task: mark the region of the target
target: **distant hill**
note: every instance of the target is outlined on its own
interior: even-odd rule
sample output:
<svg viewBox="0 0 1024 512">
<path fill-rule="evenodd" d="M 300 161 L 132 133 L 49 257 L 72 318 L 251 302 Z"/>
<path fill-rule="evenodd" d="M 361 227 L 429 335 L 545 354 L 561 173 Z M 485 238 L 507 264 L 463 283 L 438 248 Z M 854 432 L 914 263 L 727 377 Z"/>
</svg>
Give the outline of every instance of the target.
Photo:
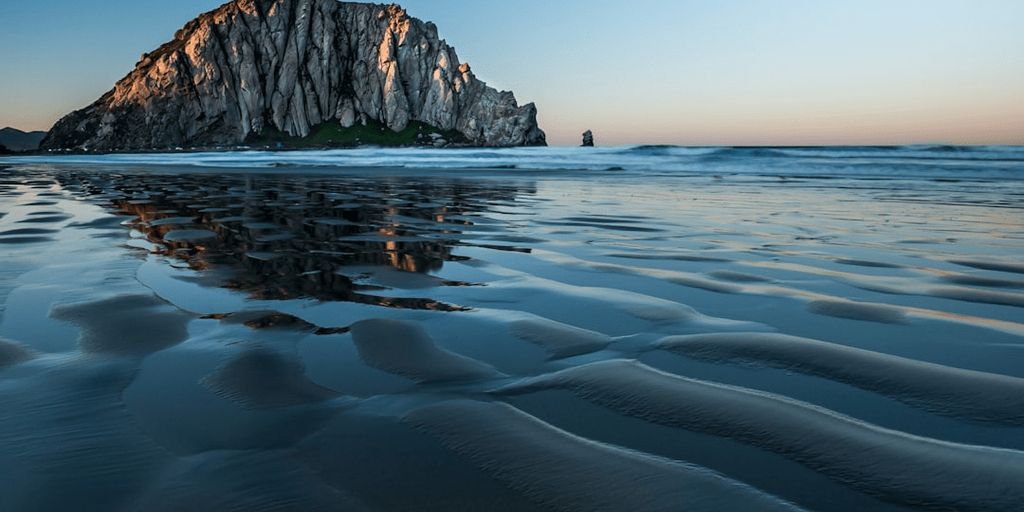
<svg viewBox="0 0 1024 512">
<path fill-rule="evenodd" d="M 32 151 L 37 150 L 46 133 L 41 131 L 27 132 L 22 131 L 15 128 L 7 127 L 0 130 L 0 146 L 3 146 L 12 151 Z"/>
</svg>

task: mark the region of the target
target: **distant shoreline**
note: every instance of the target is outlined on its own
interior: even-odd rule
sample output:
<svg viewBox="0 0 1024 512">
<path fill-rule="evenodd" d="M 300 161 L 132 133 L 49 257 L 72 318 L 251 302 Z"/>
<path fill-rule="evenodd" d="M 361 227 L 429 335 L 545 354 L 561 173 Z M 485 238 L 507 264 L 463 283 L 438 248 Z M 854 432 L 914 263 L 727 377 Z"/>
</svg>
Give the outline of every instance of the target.
<svg viewBox="0 0 1024 512">
<path fill-rule="evenodd" d="M 12 151 L 8 153 L 0 153 L 0 159 L 8 157 L 36 157 L 130 155 L 158 155 L 163 154 L 174 155 L 185 154 L 262 152 L 278 153 L 333 151 L 378 149 L 383 150 L 497 150 L 535 148 L 568 149 L 581 147 L 576 145 L 525 146 L 484 146 L 454 144 L 442 147 L 427 145 L 405 145 L 395 146 L 377 145 L 304 147 L 238 146 L 230 148 L 212 147 L 181 149 L 176 148 L 160 149 L 145 149 L 126 151 L 50 150 Z M 589 150 L 641 148 L 721 149 L 753 150 L 762 149 L 795 150 L 829 150 L 872 149 L 883 150 L 928 149 L 933 148 L 955 150 L 959 148 L 968 149 L 995 148 L 1024 148 L 1024 144 L 951 144 L 945 143 L 864 145 L 852 144 L 792 145 L 704 145 L 635 143 L 634 144 L 608 145 L 582 149 Z"/>
</svg>

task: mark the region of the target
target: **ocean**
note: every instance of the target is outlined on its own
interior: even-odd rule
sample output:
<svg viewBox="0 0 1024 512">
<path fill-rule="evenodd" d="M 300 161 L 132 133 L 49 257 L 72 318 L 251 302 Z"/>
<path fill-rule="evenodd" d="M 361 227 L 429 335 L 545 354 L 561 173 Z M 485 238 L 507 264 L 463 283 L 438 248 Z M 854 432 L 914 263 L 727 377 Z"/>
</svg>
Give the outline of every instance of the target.
<svg viewBox="0 0 1024 512">
<path fill-rule="evenodd" d="M 373 148 L 302 151 L 236 151 L 232 152 L 68 155 L 18 157 L 8 158 L 11 162 L 40 163 L 182 166 L 201 168 L 268 168 L 291 167 L 335 169 L 340 167 L 375 168 L 442 169 L 448 171 L 492 169 L 512 169 L 524 171 L 567 171 L 651 172 L 661 174 L 701 176 L 714 173 L 777 176 L 905 177 L 1014 179 L 1018 177 L 1024 160 L 1024 146 L 957 146 L 935 145 L 904 146 L 770 147 L 688 147 L 665 145 L 588 148 L 557 147 L 457 149 Z"/>
</svg>

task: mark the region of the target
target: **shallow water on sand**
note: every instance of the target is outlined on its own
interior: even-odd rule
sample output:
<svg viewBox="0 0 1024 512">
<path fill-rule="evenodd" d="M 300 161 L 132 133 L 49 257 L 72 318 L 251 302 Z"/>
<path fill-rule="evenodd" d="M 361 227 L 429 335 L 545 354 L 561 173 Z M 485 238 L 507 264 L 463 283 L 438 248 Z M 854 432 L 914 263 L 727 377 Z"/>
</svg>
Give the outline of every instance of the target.
<svg viewBox="0 0 1024 512">
<path fill-rule="evenodd" d="M 966 180 L 866 179 L 656 173 L 487 171 L 451 173 L 426 169 L 226 170 L 18 163 L 0 173 L 0 510 L 928 510 L 1019 510 L 1024 491 L 1024 182 L 989 176 Z"/>
</svg>

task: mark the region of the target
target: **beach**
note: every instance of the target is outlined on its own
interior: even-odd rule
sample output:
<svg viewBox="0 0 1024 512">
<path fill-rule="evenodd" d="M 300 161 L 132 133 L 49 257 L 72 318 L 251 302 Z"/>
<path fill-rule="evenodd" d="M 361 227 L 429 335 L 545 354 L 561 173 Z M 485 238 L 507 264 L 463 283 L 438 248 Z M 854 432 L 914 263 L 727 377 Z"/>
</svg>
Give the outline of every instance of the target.
<svg viewBox="0 0 1024 512">
<path fill-rule="evenodd" d="M 272 510 L 275 506 L 312 510 L 1018 510 L 1024 498 L 1024 153 L 1020 147 L 794 148 L 691 148 L 652 146 L 602 149 L 386 150 L 15 157 L 0 163 L 0 510 L 67 509 L 88 502 L 96 510 Z"/>
</svg>

